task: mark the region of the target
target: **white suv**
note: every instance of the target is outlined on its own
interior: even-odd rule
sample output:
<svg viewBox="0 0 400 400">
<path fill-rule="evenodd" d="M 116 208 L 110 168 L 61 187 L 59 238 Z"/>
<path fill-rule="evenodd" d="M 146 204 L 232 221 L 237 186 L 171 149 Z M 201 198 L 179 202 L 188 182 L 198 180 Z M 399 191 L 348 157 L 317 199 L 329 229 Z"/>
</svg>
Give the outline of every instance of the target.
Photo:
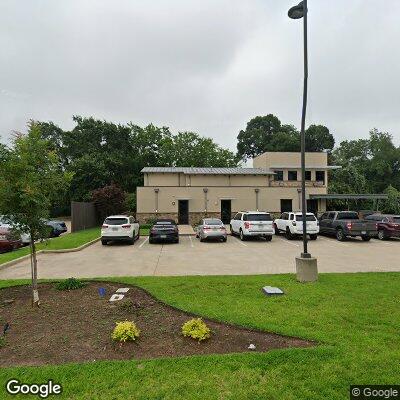
<svg viewBox="0 0 400 400">
<path fill-rule="evenodd" d="M 278 234 L 282 232 L 286 234 L 286 236 L 289 240 L 293 239 L 297 235 L 302 235 L 303 231 L 302 212 L 285 212 L 281 214 L 280 218 L 275 219 L 274 223 L 275 233 Z M 316 240 L 319 232 L 319 223 L 317 219 L 313 213 L 306 213 L 306 231 L 309 235 L 311 240 Z"/>
<path fill-rule="evenodd" d="M 239 235 L 241 240 L 246 240 L 247 237 L 254 236 L 264 237 L 267 241 L 271 240 L 274 233 L 273 222 L 270 214 L 266 212 L 250 211 L 244 211 L 236 214 L 230 222 L 231 235 Z"/>
<path fill-rule="evenodd" d="M 102 245 L 107 245 L 111 241 L 126 241 L 130 244 L 134 244 L 135 240 L 139 239 L 139 222 L 135 220 L 135 218 L 131 216 L 116 215 L 114 216 L 110 216 L 106 218 L 101 228 L 101 239 Z"/>
</svg>

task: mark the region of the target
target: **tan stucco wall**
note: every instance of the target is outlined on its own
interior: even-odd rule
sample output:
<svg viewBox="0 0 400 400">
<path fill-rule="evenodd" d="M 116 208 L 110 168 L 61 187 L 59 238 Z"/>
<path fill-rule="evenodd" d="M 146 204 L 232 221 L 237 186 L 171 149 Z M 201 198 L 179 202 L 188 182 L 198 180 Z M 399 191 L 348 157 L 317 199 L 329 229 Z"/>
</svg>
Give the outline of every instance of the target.
<svg viewBox="0 0 400 400">
<path fill-rule="evenodd" d="M 256 195 L 255 191 L 256 187 L 212 187 L 208 186 L 207 200 L 207 211 L 212 212 L 220 212 L 221 204 L 221 199 L 232 199 L 232 212 L 244 210 L 256 210 Z M 178 213 L 178 199 L 189 199 L 189 212 L 204 212 L 205 208 L 205 196 L 202 187 L 160 187 L 158 194 L 158 213 Z M 294 211 L 300 209 L 299 202 L 300 198 L 297 187 L 259 187 L 259 210 L 262 210 L 276 213 L 280 213 L 280 199 L 292 199 Z M 154 213 L 156 205 L 156 195 L 153 188 L 149 187 L 137 187 L 137 213 Z M 306 194 L 327 194 L 326 187 L 307 187 Z"/>
<path fill-rule="evenodd" d="M 144 182 L 146 186 L 179 186 L 179 174 L 175 173 L 146 173 L 147 178 Z"/>
<path fill-rule="evenodd" d="M 270 168 L 276 166 L 301 166 L 301 153 L 293 152 L 267 152 L 253 159 L 253 168 Z M 306 167 L 310 168 L 314 166 L 316 167 L 327 166 L 328 164 L 327 153 L 321 152 L 306 152 Z"/>
<path fill-rule="evenodd" d="M 271 175 L 201 175 L 195 174 L 189 175 L 174 173 L 146 173 L 144 177 L 144 186 L 162 187 L 165 186 L 199 186 L 203 187 L 224 186 L 269 186 L 269 180 L 271 179 Z"/>
</svg>

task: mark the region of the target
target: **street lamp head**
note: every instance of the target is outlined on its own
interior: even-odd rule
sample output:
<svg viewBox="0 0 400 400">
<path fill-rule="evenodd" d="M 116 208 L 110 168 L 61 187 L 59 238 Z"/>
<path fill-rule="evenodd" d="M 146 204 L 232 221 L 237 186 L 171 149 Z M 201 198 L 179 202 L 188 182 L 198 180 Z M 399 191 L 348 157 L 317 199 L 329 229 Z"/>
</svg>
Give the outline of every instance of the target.
<svg viewBox="0 0 400 400">
<path fill-rule="evenodd" d="M 302 0 L 298 5 L 294 6 L 293 7 L 289 9 L 288 14 L 289 18 L 294 19 L 300 19 L 304 17 L 304 3 Z"/>
</svg>

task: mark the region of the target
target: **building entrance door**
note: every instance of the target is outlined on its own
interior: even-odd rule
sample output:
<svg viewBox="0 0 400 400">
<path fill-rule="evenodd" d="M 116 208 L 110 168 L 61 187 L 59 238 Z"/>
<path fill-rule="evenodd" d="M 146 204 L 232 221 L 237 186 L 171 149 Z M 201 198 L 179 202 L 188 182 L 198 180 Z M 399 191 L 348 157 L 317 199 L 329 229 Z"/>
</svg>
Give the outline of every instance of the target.
<svg viewBox="0 0 400 400">
<path fill-rule="evenodd" d="M 308 200 L 307 201 L 307 211 L 310 212 L 314 213 L 316 216 L 318 212 L 318 200 L 316 199 L 310 199 Z"/>
<path fill-rule="evenodd" d="M 189 201 L 187 200 L 179 200 L 178 203 L 178 224 L 182 224 L 185 225 L 189 224 Z"/>
<path fill-rule="evenodd" d="M 221 219 L 224 224 L 229 224 L 231 219 L 231 200 L 221 200 Z"/>
</svg>

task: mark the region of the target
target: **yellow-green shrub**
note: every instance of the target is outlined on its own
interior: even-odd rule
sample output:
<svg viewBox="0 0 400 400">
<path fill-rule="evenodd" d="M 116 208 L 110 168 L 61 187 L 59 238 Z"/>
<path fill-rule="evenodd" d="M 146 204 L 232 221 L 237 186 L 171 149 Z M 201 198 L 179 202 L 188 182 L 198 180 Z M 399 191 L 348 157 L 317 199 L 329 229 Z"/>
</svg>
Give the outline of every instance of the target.
<svg viewBox="0 0 400 400">
<path fill-rule="evenodd" d="M 140 331 L 137 327 L 134 322 L 130 321 L 125 321 L 121 322 L 117 322 L 112 334 L 112 339 L 116 341 L 122 342 L 131 341 L 135 341 L 138 336 L 139 338 Z"/>
<path fill-rule="evenodd" d="M 182 325 L 182 334 L 186 337 L 190 337 L 197 340 L 202 341 L 209 338 L 211 335 L 211 331 L 204 322 L 201 318 L 195 318 L 188 321 Z"/>
</svg>

